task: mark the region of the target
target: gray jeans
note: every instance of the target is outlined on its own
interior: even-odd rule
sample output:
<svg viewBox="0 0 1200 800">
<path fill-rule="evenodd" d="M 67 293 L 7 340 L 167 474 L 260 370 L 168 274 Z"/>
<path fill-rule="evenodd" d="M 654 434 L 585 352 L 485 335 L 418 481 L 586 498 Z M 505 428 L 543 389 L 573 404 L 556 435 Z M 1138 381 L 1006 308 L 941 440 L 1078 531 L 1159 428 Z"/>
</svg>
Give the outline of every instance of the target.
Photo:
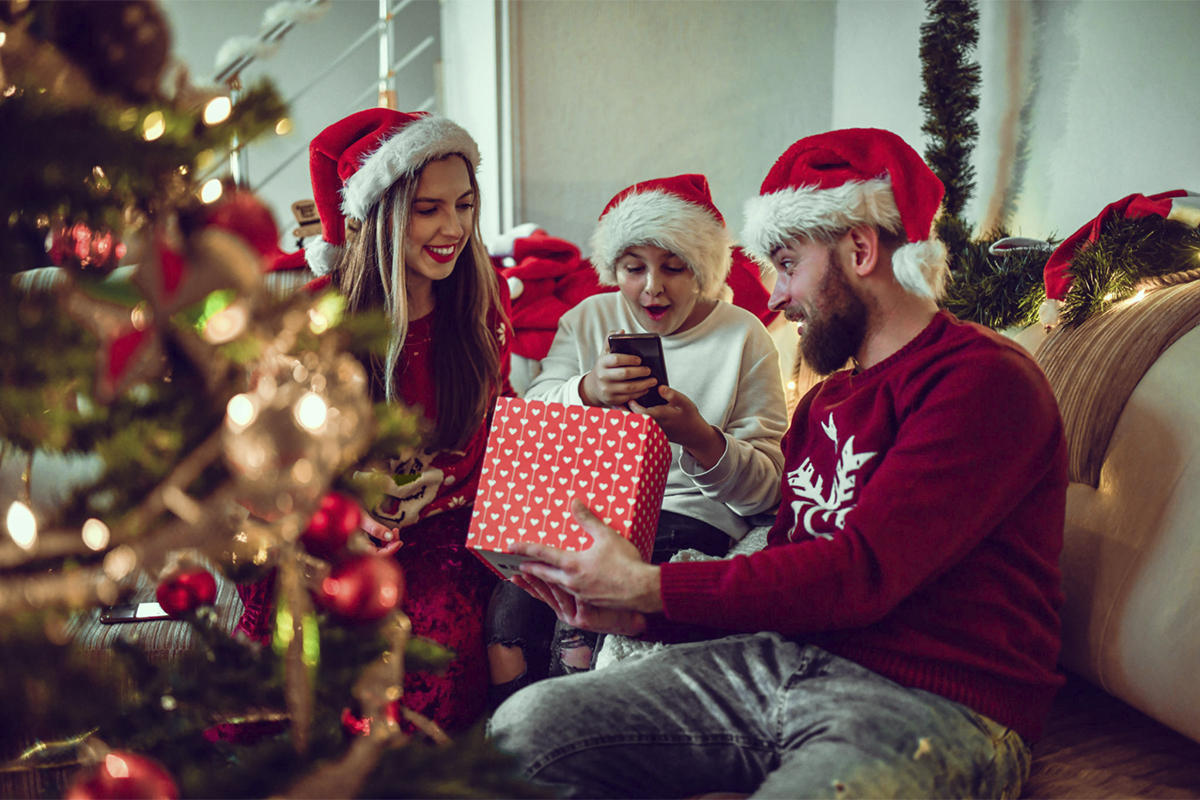
<svg viewBox="0 0 1200 800">
<path fill-rule="evenodd" d="M 1018 734 L 961 705 L 921 690 L 907 689 L 840 657 L 767 632 L 674 646 L 600 670 L 543 681 L 518 692 L 495 712 L 488 730 L 498 748 L 515 756 L 525 778 L 553 786 L 568 797 L 684 797 L 713 792 L 743 793 L 772 798 L 1017 797 L 1030 768 L 1030 750 Z"/>
</svg>

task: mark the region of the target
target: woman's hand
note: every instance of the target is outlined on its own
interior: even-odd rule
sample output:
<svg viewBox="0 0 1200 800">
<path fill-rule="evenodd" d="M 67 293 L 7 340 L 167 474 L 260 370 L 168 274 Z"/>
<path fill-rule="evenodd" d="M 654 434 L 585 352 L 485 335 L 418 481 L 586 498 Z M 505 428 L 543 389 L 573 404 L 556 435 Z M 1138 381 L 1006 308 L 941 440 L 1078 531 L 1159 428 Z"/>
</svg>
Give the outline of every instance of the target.
<svg viewBox="0 0 1200 800">
<path fill-rule="evenodd" d="M 391 556 L 401 548 L 403 544 L 400 538 L 399 528 L 389 528 L 376 520 L 369 512 L 360 508 L 361 514 L 359 528 L 366 533 L 371 543 L 375 548 L 375 554 L 384 557 Z"/>
<path fill-rule="evenodd" d="M 712 468 L 724 454 L 726 446 L 725 437 L 703 418 L 695 405 L 685 394 L 665 386 L 658 389 L 660 396 L 667 402 L 662 405 L 645 407 L 635 401 L 628 403 L 631 411 L 651 417 L 658 423 L 669 441 L 679 445 L 690 453 L 704 470 Z"/>
</svg>

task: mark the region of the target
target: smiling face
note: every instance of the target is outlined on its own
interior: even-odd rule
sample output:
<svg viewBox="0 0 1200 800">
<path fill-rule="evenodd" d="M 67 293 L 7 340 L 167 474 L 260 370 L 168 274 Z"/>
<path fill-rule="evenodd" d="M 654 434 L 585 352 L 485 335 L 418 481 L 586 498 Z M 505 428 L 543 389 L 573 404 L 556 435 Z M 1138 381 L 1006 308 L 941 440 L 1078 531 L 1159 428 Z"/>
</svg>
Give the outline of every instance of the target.
<svg viewBox="0 0 1200 800">
<path fill-rule="evenodd" d="M 646 331 L 666 335 L 687 330 L 702 321 L 715 305 L 715 301 L 701 300 L 699 284 L 693 271 L 679 256 L 661 247 L 647 244 L 629 246 L 614 264 L 618 288 L 631 308 L 638 322 Z"/>
<path fill-rule="evenodd" d="M 772 252 L 771 259 L 776 269 L 776 285 L 768 304 L 771 310 L 782 310 L 787 320 L 798 323 L 801 356 L 818 375 L 827 375 L 839 369 L 858 354 L 866 337 L 869 314 L 868 305 L 849 283 L 842 268 L 838 250 L 807 239 L 790 241 Z"/>
<path fill-rule="evenodd" d="M 467 244 L 474 226 L 476 199 L 466 162 L 458 155 L 427 163 L 422 169 L 409 213 L 404 248 L 406 279 L 410 294 L 426 292 L 434 281 L 443 280 L 451 274 L 459 256 Z"/>
</svg>

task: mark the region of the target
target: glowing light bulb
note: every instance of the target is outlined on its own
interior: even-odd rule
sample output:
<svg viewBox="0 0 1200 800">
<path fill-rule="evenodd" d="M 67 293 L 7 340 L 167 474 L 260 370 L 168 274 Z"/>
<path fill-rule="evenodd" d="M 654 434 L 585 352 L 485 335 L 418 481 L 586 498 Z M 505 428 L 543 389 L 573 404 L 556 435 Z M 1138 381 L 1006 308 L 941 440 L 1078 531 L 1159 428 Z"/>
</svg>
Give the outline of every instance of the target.
<svg viewBox="0 0 1200 800">
<path fill-rule="evenodd" d="M 227 97 L 216 97 L 206 104 L 203 114 L 203 120 L 205 124 L 211 126 L 219 124 L 229 118 L 232 110 L 232 101 Z"/>
<path fill-rule="evenodd" d="M 100 520 L 95 518 L 90 518 L 83 524 L 81 533 L 83 541 L 87 547 L 94 551 L 99 551 L 106 547 L 110 539 L 111 533 L 107 525 Z"/>
<path fill-rule="evenodd" d="M 327 316 L 320 311 L 314 308 L 309 311 L 310 323 L 310 328 L 314 334 L 318 335 L 325 332 L 329 327 L 329 320 Z"/>
<path fill-rule="evenodd" d="M 32 550 L 36 545 L 38 537 L 36 520 L 30 508 L 22 502 L 16 501 L 10 505 L 7 515 L 6 524 L 9 534 L 19 547 L 25 550 Z"/>
<path fill-rule="evenodd" d="M 246 329 L 248 321 L 248 314 L 244 306 L 236 304 L 212 315 L 205 325 L 203 337 L 211 343 L 220 344 L 233 340 Z"/>
<path fill-rule="evenodd" d="M 1103 300 L 1106 302 L 1112 301 L 1115 295 L 1113 292 L 1110 292 L 1103 296 Z"/>
<path fill-rule="evenodd" d="M 149 113 L 143 122 L 143 136 L 146 141 L 154 141 L 161 137 L 165 132 L 166 125 L 164 116 L 159 110 Z"/>
<path fill-rule="evenodd" d="M 316 432 L 324 426 L 328 415 L 328 407 L 324 399 L 316 393 L 308 392 L 295 404 L 295 418 L 300 425 L 309 430 Z"/>
<path fill-rule="evenodd" d="M 789 381 L 787 385 L 787 390 L 791 391 L 795 390 L 797 385 L 795 381 Z"/>
<path fill-rule="evenodd" d="M 1146 289 L 1141 289 L 1134 295 L 1129 299 L 1131 303 L 1140 301 L 1145 298 L 1146 293 Z"/>
<path fill-rule="evenodd" d="M 113 778 L 123 779 L 129 777 L 129 768 L 127 762 L 117 755 L 111 753 L 105 756 L 105 768 Z"/>
<path fill-rule="evenodd" d="M 213 178 L 206 182 L 200 190 L 200 198 L 203 203 L 210 204 L 216 201 L 222 196 L 223 188 L 221 180 L 217 178 Z"/>
<path fill-rule="evenodd" d="M 255 404 L 247 394 L 240 394 L 231 398 L 227 406 L 227 417 L 230 424 L 239 428 L 245 428 L 255 419 L 257 412 Z"/>
</svg>

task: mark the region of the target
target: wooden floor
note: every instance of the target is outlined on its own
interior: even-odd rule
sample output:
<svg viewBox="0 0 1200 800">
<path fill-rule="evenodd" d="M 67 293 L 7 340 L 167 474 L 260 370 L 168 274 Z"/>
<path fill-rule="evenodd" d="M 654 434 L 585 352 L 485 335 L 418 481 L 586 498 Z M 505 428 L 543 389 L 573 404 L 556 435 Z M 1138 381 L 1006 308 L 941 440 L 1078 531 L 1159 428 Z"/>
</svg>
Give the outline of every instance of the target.
<svg viewBox="0 0 1200 800">
<path fill-rule="evenodd" d="M 1080 678 L 1072 676 L 1057 696 L 1041 740 L 1035 745 L 1033 767 L 1022 798 L 1102 799 L 1111 798 L 1200 798 L 1200 744 L 1163 725 Z"/>
</svg>

